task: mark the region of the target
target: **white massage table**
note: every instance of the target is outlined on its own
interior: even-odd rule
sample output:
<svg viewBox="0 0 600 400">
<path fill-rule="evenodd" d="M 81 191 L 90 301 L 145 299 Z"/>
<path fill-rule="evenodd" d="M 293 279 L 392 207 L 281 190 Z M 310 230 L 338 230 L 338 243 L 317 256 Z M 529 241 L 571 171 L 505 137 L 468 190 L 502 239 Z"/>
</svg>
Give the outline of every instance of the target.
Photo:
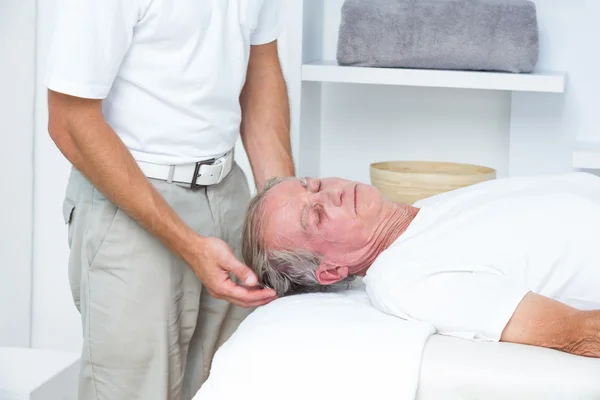
<svg viewBox="0 0 600 400">
<path fill-rule="evenodd" d="M 209 379 L 193 400 L 227 400 L 237 398 L 269 400 L 338 400 L 463 400 L 468 399 L 585 400 L 600 399 L 600 360 L 576 356 L 544 348 L 504 343 L 476 342 L 433 334 L 428 325 L 423 329 L 407 328 L 405 322 L 377 311 L 372 306 L 363 290 L 359 288 L 331 297 L 305 297 L 281 299 L 257 311 L 245 321 L 234 335 L 217 353 Z"/>
<path fill-rule="evenodd" d="M 547 400 L 562 399 L 569 400 L 600 399 L 600 359 L 583 358 L 548 349 L 504 343 L 473 342 L 439 335 L 430 337 L 424 351 L 419 382 L 418 400 L 452 399 L 508 399 Z"/>
</svg>

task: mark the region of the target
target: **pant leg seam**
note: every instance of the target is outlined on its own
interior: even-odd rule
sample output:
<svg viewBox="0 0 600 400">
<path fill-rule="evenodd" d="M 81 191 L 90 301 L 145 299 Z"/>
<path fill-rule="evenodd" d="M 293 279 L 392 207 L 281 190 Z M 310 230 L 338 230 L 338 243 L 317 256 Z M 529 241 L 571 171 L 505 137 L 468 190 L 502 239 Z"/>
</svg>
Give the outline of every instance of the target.
<svg viewBox="0 0 600 400">
<path fill-rule="evenodd" d="M 91 307 L 92 309 L 91 300 L 91 284 L 89 268 L 90 268 L 91 264 L 88 264 L 86 271 L 88 285 L 87 289 L 88 299 L 87 315 L 88 321 L 87 333 L 88 339 L 88 348 L 92 382 L 94 389 L 96 399 L 99 398 L 97 385 L 96 384 L 96 380 L 94 368 L 94 363 L 92 359 L 92 350 L 90 333 L 91 331 Z M 92 191 L 92 196 L 90 204 L 90 210 L 93 208 L 94 200 Z"/>
</svg>

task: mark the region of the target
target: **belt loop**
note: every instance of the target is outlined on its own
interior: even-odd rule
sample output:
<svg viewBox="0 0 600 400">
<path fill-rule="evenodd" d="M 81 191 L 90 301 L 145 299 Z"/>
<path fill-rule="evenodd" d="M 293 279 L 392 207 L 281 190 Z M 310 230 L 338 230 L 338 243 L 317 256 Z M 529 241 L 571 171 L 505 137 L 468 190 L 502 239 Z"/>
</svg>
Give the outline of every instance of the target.
<svg viewBox="0 0 600 400">
<path fill-rule="evenodd" d="M 175 166 L 173 165 L 171 165 L 169 169 L 168 180 L 167 178 L 167 183 L 171 184 L 173 183 L 173 179 L 175 170 Z"/>
</svg>

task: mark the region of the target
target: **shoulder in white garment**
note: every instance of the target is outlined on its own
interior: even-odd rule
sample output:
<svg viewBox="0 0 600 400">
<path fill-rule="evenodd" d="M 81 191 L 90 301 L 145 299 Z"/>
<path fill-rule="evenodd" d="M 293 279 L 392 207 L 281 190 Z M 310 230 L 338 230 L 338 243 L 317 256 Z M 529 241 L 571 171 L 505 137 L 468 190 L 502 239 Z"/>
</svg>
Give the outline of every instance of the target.
<svg viewBox="0 0 600 400">
<path fill-rule="evenodd" d="M 222 154 L 232 149 L 237 141 L 241 117 L 239 95 L 244 84 L 251 46 L 275 41 L 283 30 L 285 21 L 284 0 L 231 0 L 209 1 L 187 0 L 107 0 L 88 2 L 77 0 L 58 0 L 52 45 L 49 52 L 46 82 L 49 89 L 77 97 L 103 100 L 104 117 L 138 160 L 166 164 L 188 163 Z"/>
<path fill-rule="evenodd" d="M 425 213 L 407 232 L 407 238 L 401 237 L 375 261 L 364 280 L 371 302 L 380 310 L 401 318 L 425 321 L 433 324 L 441 333 L 465 338 L 496 341 L 524 295 L 532 289 L 543 289 L 550 293 L 556 287 L 567 295 L 565 281 L 582 282 L 579 287 L 583 290 L 584 279 L 570 279 L 575 274 L 567 265 L 574 255 L 560 251 L 576 235 L 581 236 L 575 228 L 593 215 L 598 219 L 600 207 L 600 178 L 584 173 L 568 174 L 538 177 L 499 179 L 426 199 L 417 204 Z M 559 230 L 552 230 L 557 219 L 564 223 Z M 587 254 L 581 247 L 576 263 L 582 264 L 582 254 Z M 591 276 L 587 270 L 577 276 Z"/>
</svg>

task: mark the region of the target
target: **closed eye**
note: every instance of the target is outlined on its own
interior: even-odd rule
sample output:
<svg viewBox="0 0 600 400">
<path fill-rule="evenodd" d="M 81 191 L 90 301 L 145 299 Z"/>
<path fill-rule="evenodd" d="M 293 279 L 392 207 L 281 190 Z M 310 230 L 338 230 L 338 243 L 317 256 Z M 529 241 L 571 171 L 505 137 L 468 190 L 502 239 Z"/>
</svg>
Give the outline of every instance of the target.
<svg viewBox="0 0 600 400">
<path fill-rule="evenodd" d="M 315 224 L 318 226 L 321 224 L 325 216 L 325 213 L 322 207 L 318 206 L 314 207 L 315 220 Z"/>
<path fill-rule="evenodd" d="M 306 230 L 308 225 L 317 225 L 321 223 L 322 217 L 324 213 L 323 209 L 318 205 L 311 206 L 310 204 L 306 203 L 303 208 L 300 219 L 301 225 L 303 230 Z M 303 187 L 307 189 L 311 192 L 316 193 L 321 189 L 321 181 L 317 179 L 308 179 L 304 178 L 299 181 Z"/>
</svg>

